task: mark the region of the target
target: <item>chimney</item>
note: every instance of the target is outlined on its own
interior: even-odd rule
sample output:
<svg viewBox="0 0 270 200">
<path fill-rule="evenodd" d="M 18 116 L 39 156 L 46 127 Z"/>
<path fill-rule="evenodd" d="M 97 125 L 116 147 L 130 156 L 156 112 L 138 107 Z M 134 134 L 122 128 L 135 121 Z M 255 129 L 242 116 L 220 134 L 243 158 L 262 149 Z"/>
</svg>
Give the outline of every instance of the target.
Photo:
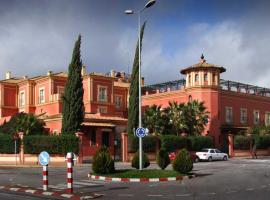
<svg viewBox="0 0 270 200">
<path fill-rule="evenodd" d="M 110 76 L 113 77 L 115 77 L 116 73 L 115 70 L 111 70 L 110 72 Z"/>
<path fill-rule="evenodd" d="M 5 78 L 7 79 L 11 79 L 11 72 L 9 71 L 5 73 Z"/>
<path fill-rule="evenodd" d="M 52 71 L 49 70 L 47 73 L 47 77 L 48 76 L 52 75 Z"/>
<path fill-rule="evenodd" d="M 82 66 L 81 75 L 84 76 L 86 75 L 86 65 L 84 65 Z"/>
<path fill-rule="evenodd" d="M 23 79 L 28 79 L 28 76 L 24 75 L 26 76 L 23 76 Z"/>
</svg>

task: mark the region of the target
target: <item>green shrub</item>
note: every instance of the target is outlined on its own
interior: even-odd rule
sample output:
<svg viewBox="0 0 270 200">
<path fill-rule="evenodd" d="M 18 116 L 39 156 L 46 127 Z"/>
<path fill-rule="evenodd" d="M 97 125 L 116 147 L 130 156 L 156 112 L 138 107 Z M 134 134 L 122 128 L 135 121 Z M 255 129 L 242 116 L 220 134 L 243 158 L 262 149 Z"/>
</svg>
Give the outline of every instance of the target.
<svg viewBox="0 0 270 200">
<path fill-rule="evenodd" d="M 173 152 L 180 149 L 187 148 L 185 149 L 190 149 L 190 141 L 187 137 L 183 137 L 174 135 L 165 135 L 161 137 L 161 144 L 162 148 L 163 148 L 168 152 Z"/>
<path fill-rule="evenodd" d="M 268 135 L 265 135 L 261 136 L 255 136 L 255 140 L 257 149 L 266 149 L 270 147 L 270 136 Z"/>
<path fill-rule="evenodd" d="M 10 154 L 14 154 L 15 152 L 15 143 L 13 139 L 12 135 L 2 134 L 0 134 L 0 153 Z M 16 152 L 19 153 L 20 141 L 21 140 L 17 140 L 17 145 Z"/>
<path fill-rule="evenodd" d="M 182 149 L 177 155 L 173 162 L 173 168 L 174 170 L 183 174 L 185 174 L 189 172 L 193 169 L 193 162 L 191 157 L 186 149 Z"/>
<path fill-rule="evenodd" d="M 134 155 L 133 159 L 132 160 L 132 167 L 138 169 L 139 169 L 139 152 L 137 151 Z M 142 160 L 142 168 L 147 168 L 150 164 L 149 160 L 146 154 L 143 152 L 142 155 L 143 153 Z"/>
<path fill-rule="evenodd" d="M 191 150 L 194 151 L 199 151 L 204 148 L 212 148 L 213 146 L 213 139 L 211 137 L 207 136 L 191 136 L 192 137 L 189 137 L 190 142 L 191 140 Z"/>
<path fill-rule="evenodd" d="M 93 158 L 93 162 L 92 167 L 93 172 L 99 174 L 107 174 L 111 173 L 115 171 L 114 160 L 112 159 L 108 150 L 107 147 L 103 146 L 105 147 L 101 147 L 96 153 Z"/>
<path fill-rule="evenodd" d="M 155 152 L 156 150 L 157 145 L 159 142 L 159 138 L 155 136 L 147 136 L 142 139 L 143 143 L 143 148 L 144 152 Z M 139 138 L 135 136 L 131 135 L 129 135 L 128 138 L 128 150 L 130 153 L 134 153 L 135 152 L 139 149 Z"/>
<path fill-rule="evenodd" d="M 161 148 L 159 152 L 158 151 L 157 159 L 157 163 L 162 170 L 164 170 L 170 163 L 170 159 L 168 153 L 165 149 Z"/>
<path fill-rule="evenodd" d="M 51 154 L 64 154 L 64 155 L 68 152 L 72 152 L 76 154 L 79 152 L 79 142 L 78 138 L 74 135 L 62 135 L 58 136 L 44 135 L 35 135 L 31 136 L 25 136 L 24 139 L 24 149 L 25 153 L 32 154 L 38 154 L 43 151 L 46 151 Z"/>
<path fill-rule="evenodd" d="M 244 150 L 248 150 L 250 147 L 250 139 L 249 137 L 240 135 L 236 135 L 234 139 L 234 147 L 235 149 Z"/>
</svg>

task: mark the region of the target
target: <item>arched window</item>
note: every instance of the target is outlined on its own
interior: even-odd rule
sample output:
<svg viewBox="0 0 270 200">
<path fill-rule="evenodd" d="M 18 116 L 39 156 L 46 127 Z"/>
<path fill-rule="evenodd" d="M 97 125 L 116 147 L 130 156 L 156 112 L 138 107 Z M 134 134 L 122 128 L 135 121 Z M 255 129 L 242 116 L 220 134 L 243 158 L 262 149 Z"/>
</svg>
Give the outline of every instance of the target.
<svg viewBox="0 0 270 200">
<path fill-rule="evenodd" d="M 216 78 L 216 74 L 213 74 L 212 78 L 212 82 L 215 82 Z"/>
<path fill-rule="evenodd" d="M 191 75 L 189 75 L 188 78 L 188 82 L 191 83 Z"/>
<path fill-rule="evenodd" d="M 204 81 L 208 81 L 208 74 L 206 72 L 204 75 Z"/>
<path fill-rule="evenodd" d="M 199 80 L 199 74 L 195 74 L 195 82 L 198 82 Z"/>
<path fill-rule="evenodd" d="M 189 95 L 189 102 L 192 102 L 192 97 L 193 96 Z"/>
</svg>

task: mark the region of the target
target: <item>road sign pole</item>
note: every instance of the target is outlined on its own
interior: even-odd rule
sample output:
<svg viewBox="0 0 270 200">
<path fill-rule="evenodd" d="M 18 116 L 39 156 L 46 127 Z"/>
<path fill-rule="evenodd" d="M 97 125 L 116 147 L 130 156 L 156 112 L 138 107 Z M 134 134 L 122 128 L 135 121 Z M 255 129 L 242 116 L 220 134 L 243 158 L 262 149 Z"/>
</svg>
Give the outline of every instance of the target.
<svg viewBox="0 0 270 200">
<path fill-rule="evenodd" d="M 142 137 L 139 137 L 139 169 L 142 170 Z"/>
<path fill-rule="evenodd" d="M 48 189 L 48 166 L 46 165 L 44 166 L 43 167 L 43 191 L 47 191 Z"/>
</svg>

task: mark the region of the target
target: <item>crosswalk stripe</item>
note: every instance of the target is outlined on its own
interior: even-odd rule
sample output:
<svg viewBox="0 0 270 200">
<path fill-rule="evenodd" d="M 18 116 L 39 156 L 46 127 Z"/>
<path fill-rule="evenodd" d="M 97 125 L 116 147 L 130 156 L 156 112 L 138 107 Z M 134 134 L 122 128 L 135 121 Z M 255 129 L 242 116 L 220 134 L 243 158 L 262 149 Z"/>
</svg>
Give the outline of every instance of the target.
<svg viewBox="0 0 270 200">
<path fill-rule="evenodd" d="M 93 185 L 99 185 L 95 183 L 89 183 L 91 182 L 87 183 L 79 181 L 74 181 L 73 184 L 76 185 L 84 185 L 88 186 Z"/>
</svg>

